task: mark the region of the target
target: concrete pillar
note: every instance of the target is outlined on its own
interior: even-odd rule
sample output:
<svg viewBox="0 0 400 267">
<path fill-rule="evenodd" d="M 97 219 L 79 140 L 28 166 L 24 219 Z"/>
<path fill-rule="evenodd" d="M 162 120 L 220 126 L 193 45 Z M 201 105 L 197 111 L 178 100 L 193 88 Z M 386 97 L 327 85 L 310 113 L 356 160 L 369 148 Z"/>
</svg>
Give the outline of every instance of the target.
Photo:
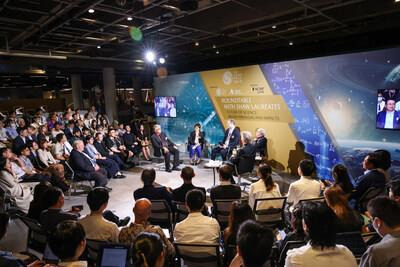
<svg viewBox="0 0 400 267">
<path fill-rule="evenodd" d="M 132 82 L 132 86 L 134 90 L 134 97 L 136 106 L 140 109 L 142 109 L 143 105 L 142 100 L 141 90 L 142 86 L 142 81 L 140 76 L 138 75 L 137 75 L 133 77 Z"/>
<path fill-rule="evenodd" d="M 114 68 L 110 68 L 106 67 L 108 68 L 103 68 L 103 76 L 104 92 L 105 106 L 106 114 L 108 117 L 110 121 L 111 124 L 113 120 L 117 120 L 118 118 L 117 114 L 116 93 L 115 79 Z"/>
<path fill-rule="evenodd" d="M 72 74 L 71 77 L 72 95 L 72 99 L 74 104 L 74 108 L 83 108 L 83 99 L 82 90 L 81 75 L 79 74 Z"/>
</svg>

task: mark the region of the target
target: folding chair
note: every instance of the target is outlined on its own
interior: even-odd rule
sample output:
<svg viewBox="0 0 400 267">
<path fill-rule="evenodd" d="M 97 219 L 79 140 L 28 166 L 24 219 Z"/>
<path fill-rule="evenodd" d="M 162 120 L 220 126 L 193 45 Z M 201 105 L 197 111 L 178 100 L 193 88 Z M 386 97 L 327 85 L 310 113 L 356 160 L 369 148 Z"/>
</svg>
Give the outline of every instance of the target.
<svg viewBox="0 0 400 267">
<path fill-rule="evenodd" d="M 253 212 L 255 215 L 257 221 L 263 224 L 273 227 L 282 227 L 284 224 L 284 210 L 286 203 L 287 197 L 279 197 L 275 198 L 259 198 L 255 200 L 253 208 Z"/>
<path fill-rule="evenodd" d="M 181 221 L 182 221 L 188 216 L 189 212 L 184 202 L 172 201 L 173 205 L 177 208 L 176 209 L 174 213 L 174 222 L 175 224 Z"/>
<path fill-rule="evenodd" d="M 213 200 L 213 216 L 215 217 L 219 224 L 221 228 L 221 230 L 227 227 L 232 203 L 233 201 L 240 200 L 238 199 L 217 199 Z"/>
<path fill-rule="evenodd" d="M 148 220 L 150 224 L 160 226 L 161 228 L 168 229 L 171 237 L 173 233 L 173 223 L 172 218 L 173 218 L 171 209 L 169 205 L 166 200 L 150 200 L 152 204 L 151 207 L 151 214 Z"/>
<path fill-rule="evenodd" d="M 27 244 L 27 251 L 29 251 L 29 249 L 33 250 L 42 254 L 44 253 L 47 242 L 47 233 L 43 230 L 41 225 L 40 224 L 40 223 L 33 219 L 29 218 L 25 216 L 18 216 L 19 219 L 28 227 Z"/>
<path fill-rule="evenodd" d="M 216 243 L 214 244 L 182 243 L 174 242 L 176 253 L 176 258 L 179 266 L 181 266 L 181 262 L 183 260 L 184 266 L 193 267 L 197 266 L 218 267 L 222 266 L 222 260 L 220 252 L 220 244 Z"/>
</svg>

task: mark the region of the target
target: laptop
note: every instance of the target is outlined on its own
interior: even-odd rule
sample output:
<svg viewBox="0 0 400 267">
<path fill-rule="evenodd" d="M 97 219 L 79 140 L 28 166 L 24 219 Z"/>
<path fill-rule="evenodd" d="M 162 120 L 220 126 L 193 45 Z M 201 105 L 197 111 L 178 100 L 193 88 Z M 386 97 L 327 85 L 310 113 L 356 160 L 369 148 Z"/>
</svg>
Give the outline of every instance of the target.
<svg viewBox="0 0 400 267">
<path fill-rule="evenodd" d="M 129 252 L 130 248 L 128 245 L 114 244 L 107 244 L 102 247 L 100 251 L 99 258 L 98 266 L 101 267 L 128 267 L 129 265 Z"/>
</svg>

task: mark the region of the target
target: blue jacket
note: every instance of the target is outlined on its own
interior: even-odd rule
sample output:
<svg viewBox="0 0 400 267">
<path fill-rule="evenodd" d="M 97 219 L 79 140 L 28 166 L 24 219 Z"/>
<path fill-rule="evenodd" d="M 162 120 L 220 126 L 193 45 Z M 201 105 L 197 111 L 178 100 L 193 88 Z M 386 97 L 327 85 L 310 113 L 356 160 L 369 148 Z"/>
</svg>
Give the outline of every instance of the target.
<svg viewBox="0 0 400 267">
<path fill-rule="evenodd" d="M 378 113 L 376 121 L 376 127 L 379 128 L 385 128 L 386 116 L 386 111 L 382 111 Z M 396 111 L 394 111 L 393 124 L 393 128 L 396 129 L 400 129 L 400 112 Z"/>
</svg>

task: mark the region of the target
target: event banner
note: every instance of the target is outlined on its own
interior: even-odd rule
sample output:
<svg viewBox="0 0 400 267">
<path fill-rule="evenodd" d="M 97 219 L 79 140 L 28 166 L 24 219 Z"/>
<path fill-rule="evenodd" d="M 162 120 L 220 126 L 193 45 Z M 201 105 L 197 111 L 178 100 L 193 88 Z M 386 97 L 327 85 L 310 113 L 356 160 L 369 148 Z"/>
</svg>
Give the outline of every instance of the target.
<svg viewBox="0 0 400 267">
<path fill-rule="evenodd" d="M 176 75 L 155 79 L 155 96 L 176 96 L 176 118 L 156 118 L 166 133 L 177 143 L 185 143 L 195 123 L 199 122 L 206 135 L 207 142 L 212 145 L 222 141 L 227 119 L 234 119 L 241 131 L 249 131 L 254 135 L 257 128 L 264 128 L 268 139 L 268 149 L 269 159 L 279 163 L 284 168 L 288 168 L 289 157 L 297 141 L 304 142 L 307 152 L 313 155 L 320 178 L 331 179 L 331 168 L 338 163 L 344 163 L 349 169 L 352 177 L 362 175 L 362 159 L 370 152 L 376 149 L 388 149 L 392 155 L 392 175 L 400 175 L 400 131 L 382 130 L 375 127 L 377 92 L 386 88 L 400 88 L 400 49 L 388 49 L 383 50 L 275 63 L 239 67 Z"/>
</svg>

